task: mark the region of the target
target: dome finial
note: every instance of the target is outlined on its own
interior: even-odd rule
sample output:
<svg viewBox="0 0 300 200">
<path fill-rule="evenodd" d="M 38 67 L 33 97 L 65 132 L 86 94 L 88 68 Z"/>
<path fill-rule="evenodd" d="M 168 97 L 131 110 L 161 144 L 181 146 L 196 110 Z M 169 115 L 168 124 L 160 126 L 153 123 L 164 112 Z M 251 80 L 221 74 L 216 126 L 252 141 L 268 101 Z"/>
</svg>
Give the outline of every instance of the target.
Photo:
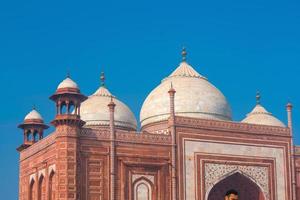
<svg viewBox="0 0 300 200">
<path fill-rule="evenodd" d="M 70 70 L 68 68 L 67 73 L 67 78 L 70 78 Z"/>
<path fill-rule="evenodd" d="M 35 110 L 36 110 L 36 105 L 34 103 L 32 109 Z"/>
<path fill-rule="evenodd" d="M 182 61 L 185 62 L 186 61 L 187 51 L 186 53 L 186 48 L 184 47 L 183 46 L 181 54 L 182 56 Z"/>
<path fill-rule="evenodd" d="M 259 91 L 257 91 L 256 96 L 256 104 L 259 105 L 260 105 L 261 100 L 261 96 Z"/>
<path fill-rule="evenodd" d="M 105 87 L 105 76 L 104 72 L 101 72 L 100 81 L 101 79 L 101 86 Z"/>
</svg>

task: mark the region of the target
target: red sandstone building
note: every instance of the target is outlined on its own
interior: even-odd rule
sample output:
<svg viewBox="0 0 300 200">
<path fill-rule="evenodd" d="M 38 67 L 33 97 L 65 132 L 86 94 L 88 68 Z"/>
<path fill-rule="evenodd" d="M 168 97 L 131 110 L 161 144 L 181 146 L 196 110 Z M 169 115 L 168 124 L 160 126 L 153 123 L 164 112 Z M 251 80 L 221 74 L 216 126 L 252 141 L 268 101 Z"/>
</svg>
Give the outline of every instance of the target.
<svg viewBox="0 0 300 200">
<path fill-rule="evenodd" d="M 150 93 L 143 104 L 140 115 L 141 130 L 137 132 L 137 120 L 128 107 L 122 102 L 111 94 L 104 84 L 104 75 L 101 76 L 102 84 L 96 92 L 88 97 L 80 93 L 78 85 L 69 77 L 62 81 L 50 99 L 54 101 L 56 108 L 56 115 L 51 124 L 55 126 L 54 132 L 43 139 L 43 131 L 48 128 L 41 116 L 34 108 L 19 127 L 24 130 L 24 143 L 17 149 L 20 153 L 19 200 L 162 200 L 224 200 L 224 193 L 231 188 L 238 190 L 241 200 L 293 200 L 300 199 L 300 147 L 293 146 L 292 117 L 292 104 L 287 105 L 288 122 L 287 126 L 269 113 L 261 104 L 257 95 L 257 104 L 242 122 L 232 121 L 230 106 L 222 93 L 187 63 L 185 59 L 186 54 L 183 50 L 183 59 L 178 68 Z"/>
</svg>

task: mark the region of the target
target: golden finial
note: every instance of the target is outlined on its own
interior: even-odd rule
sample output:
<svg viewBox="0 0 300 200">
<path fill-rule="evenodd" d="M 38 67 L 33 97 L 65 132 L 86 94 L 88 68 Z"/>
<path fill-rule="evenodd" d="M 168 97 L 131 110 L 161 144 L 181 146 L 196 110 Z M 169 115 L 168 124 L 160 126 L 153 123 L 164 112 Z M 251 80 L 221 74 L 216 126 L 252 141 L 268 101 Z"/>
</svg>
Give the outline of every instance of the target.
<svg viewBox="0 0 300 200">
<path fill-rule="evenodd" d="M 256 101 L 257 105 L 259 105 L 261 100 L 261 96 L 259 91 L 257 91 L 256 96 Z"/>
<path fill-rule="evenodd" d="M 181 54 L 182 56 L 182 61 L 185 62 L 186 61 L 187 51 L 186 53 L 186 48 L 184 47 L 183 46 Z"/>
<path fill-rule="evenodd" d="M 105 76 L 104 72 L 101 72 L 100 81 L 101 79 L 101 86 L 105 87 Z"/>
</svg>

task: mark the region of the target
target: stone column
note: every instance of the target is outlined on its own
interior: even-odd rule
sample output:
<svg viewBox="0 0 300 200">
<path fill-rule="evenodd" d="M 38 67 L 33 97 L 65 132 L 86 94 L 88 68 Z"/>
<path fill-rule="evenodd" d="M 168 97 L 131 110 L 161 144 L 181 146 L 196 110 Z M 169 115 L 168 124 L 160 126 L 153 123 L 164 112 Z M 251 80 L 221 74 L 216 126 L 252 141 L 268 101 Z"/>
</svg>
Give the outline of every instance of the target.
<svg viewBox="0 0 300 200">
<path fill-rule="evenodd" d="M 172 200 L 177 200 L 177 179 L 176 174 L 177 176 L 176 163 L 177 148 L 176 145 L 176 136 L 175 117 L 175 95 L 176 91 L 173 88 L 172 84 L 171 83 L 171 87 L 169 91 L 168 91 L 170 99 L 170 113 L 169 124 L 171 133 L 172 141 L 172 148 L 171 167 L 171 173 L 172 179 L 171 184 L 172 182 Z"/>
<path fill-rule="evenodd" d="M 293 107 L 291 103 L 288 103 L 286 107 L 287 108 L 288 126 L 290 130 L 291 138 L 291 172 L 292 178 L 291 176 L 292 184 L 292 200 L 297 200 L 296 193 L 296 188 L 297 190 L 296 184 L 295 161 L 295 149 L 293 141 L 293 133 L 292 116 L 292 109 Z"/>
<path fill-rule="evenodd" d="M 108 105 L 110 114 L 110 200 L 114 200 L 116 199 L 115 190 L 116 186 L 115 185 L 115 181 L 116 171 L 115 166 L 116 162 L 115 153 L 115 126 L 114 119 L 115 103 L 114 104 L 113 99 L 111 96 L 111 101 Z"/>
</svg>

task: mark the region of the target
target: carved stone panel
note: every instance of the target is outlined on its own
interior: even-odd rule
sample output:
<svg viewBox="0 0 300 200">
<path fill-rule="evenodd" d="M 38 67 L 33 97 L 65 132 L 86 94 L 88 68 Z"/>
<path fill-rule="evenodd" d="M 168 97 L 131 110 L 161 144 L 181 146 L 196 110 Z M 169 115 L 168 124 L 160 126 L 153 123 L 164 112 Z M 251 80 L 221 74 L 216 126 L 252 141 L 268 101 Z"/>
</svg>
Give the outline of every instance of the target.
<svg viewBox="0 0 300 200">
<path fill-rule="evenodd" d="M 207 163 L 205 163 L 205 193 L 208 193 L 210 189 L 212 189 L 215 184 L 229 176 L 237 172 L 242 174 L 250 179 L 260 187 L 266 199 L 267 200 L 271 199 L 270 198 L 269 187 L 268 167 L 252 166 L 237 165 L 229 164 Z"/>
</svg>

